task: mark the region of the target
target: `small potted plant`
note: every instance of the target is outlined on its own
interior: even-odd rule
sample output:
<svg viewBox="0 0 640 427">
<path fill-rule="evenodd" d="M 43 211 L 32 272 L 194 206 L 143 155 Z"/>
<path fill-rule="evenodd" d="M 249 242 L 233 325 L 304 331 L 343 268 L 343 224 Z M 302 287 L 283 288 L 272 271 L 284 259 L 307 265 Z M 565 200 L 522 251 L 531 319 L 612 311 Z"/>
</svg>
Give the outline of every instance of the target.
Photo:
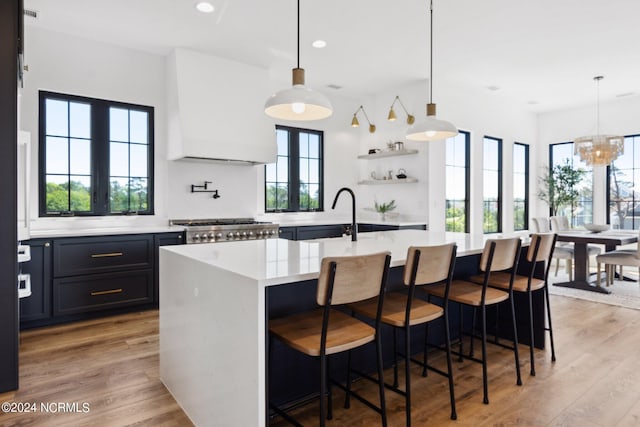
<svg viewBox="0 0 640 427">
<path fill-rule="evenodd" d="M 386 219 L 386 213 L 391 211 L 395 209 L 396 208 L 395 201 L 396 200 L 393 200 L 387 203 L 381 203 L 379 204 L 376 200 L 374 203 L 374 207 L 376 212 L 380 213 L 381 217 L 383 221 Z"/>
</svg>

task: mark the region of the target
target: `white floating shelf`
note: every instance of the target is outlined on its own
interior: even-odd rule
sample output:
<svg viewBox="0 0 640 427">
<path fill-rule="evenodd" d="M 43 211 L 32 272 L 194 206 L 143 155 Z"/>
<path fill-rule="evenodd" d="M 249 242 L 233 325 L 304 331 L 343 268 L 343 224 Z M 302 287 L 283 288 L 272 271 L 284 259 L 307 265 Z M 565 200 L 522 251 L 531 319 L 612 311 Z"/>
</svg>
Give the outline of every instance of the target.
<svg viewBox="0 0 640 427">
<path fill-rule="evenodd" d="M 372 154 L 360 155 L 357 157 L 360 159 L 369 159 L 382 158 L 399 156 L 417 154 L 419 150 L 411 149 L 405 149 L 407 150 L 389 151 L 381 151 L 377 153 Z"/>
<path fill-rule="evenodd" d="M 374 185 L 395 184 L 403 184 L 414 183 L 418 182 L 418 180 L 414 178 L 406 178 L 404 179 L 379 180 L 367 180 L 359 181 L 358 184 L 363 185 Z"/>
</svg>

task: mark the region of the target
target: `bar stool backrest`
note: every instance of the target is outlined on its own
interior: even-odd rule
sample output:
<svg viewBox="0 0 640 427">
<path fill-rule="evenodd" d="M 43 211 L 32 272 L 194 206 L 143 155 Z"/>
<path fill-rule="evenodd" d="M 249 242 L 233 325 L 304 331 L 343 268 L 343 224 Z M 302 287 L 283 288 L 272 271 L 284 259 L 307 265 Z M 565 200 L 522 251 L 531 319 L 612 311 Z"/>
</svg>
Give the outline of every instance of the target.
<svg viewBox="0 0 640 427">
<path fill-rule="evenodd" d="M 532 218 L 532 223 L 534 226 L 534 231 L 536 232 L 545 233 L 550 231 L 549 224 L 549 218 L 543 217 L 539 217 L 537 218 Z"/>
<path fill-rule="evenodd" d="M 484 272 L 488 271 L 501 271 L 513 268 L 517 263 L 517 258 L 519 250 L 521 246 L 521 239 L 516 237 L 517 238 L 493 239 L 487 240 L 484 247 L 480 262 L 480 270 Z M 491 250 L 492 246 L 494 247 L 493 251 Z"/>
<path fill-rule="evenodd" d="M 389 263 L 390 251 L 367 255 L 339 257 L 326 257 L 322 259 L 320 275 L 318 280 L 317 295 L 317 305 L 324 306 L 329 300 L 331 305 L 338 305 L 352 303 L 379 296 L 386 277 Z M 332 271 L 335 271 L 335 277 L 333 281 L 333 289 L 330 290 Z"/>
<path fill-rule="evenodd" d="M 444 245 L 433 246 L 409 247 L 407 254 L 407 261 L 404 270 L 403 281 L 406 286 L 411 286 L 411 277 L 414 266 L 416 250 L 420 252 L 420 255 L 416 272 L 415 285 L 422 285 L 436 283 L 446 280 L 449 276 L 452 259 L 455 256 L 456 244 L 454 243 Z"/>
<path fill-rule="evenodd" d="M 555 233 L 538 233 L 532 235 L 527 254 L 527 261 L 532 262 L 549 261 L 555 245 L 556 237 L 557 237 Z M 539 240 L 540 243 L 537 248 L 537 254 L 536 251 L 536 246 Z"/>
</svg>

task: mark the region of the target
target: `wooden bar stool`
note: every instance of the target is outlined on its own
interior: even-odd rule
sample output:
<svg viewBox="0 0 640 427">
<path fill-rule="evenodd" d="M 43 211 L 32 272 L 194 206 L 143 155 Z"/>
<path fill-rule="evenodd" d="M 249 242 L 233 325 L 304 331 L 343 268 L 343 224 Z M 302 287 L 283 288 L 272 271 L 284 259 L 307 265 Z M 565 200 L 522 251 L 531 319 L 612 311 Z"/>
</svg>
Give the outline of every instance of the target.
<svg viewBox="0 0 640 427">
<path fill-rule="evenodd" d="M 382 310 L 381 321 L 394 328 L 394 361 L 396 361 L 395 334 L 398 329 L 404 331 L 405 339 L 404 357 L 405 361 L 405 390 L 398 389 L 397 380 L 397 363 L 394 363 L 394 382 L 393 386 L 386 384 L 388 388 L 406 397 L 406 425 L 411 427 L 411 404 L 410 361 L 416 362 L 423 367 L 425 377 L 427 368 L 448 378 L 449 382 L 451 413 L 451 419 L 457 419 L 455 407 L 454 387 L 452 369 L 450 339 L 448 317 L 448 290 L 452 279 L 456 253 L 456 245 L 452 243 L 447 245 L 409 248 L 403 275 L 404 285 L 408 287 L 408 292 L 390 292 L 386 294 Z M 411 358 L 411 326 L 426 324 L 440 318 L 444 319 L 445 346 L 447 361 L 447 373 L 441 370 L 428 365 L 426 359 L 426 348 L 423 362 Z M 445 288 L 442 307 L 415 297 L 416 286 L 420 286 L 441 283 Z M 375 318 L 379 301 L 374 299 L 367 301 L 349 305 L 355 313 L 368 318 Z"/>
<path fill-rule="evenodd" d="M 388 271 L 391 257 L 389 251 L 370 255 L 323 258 L 317 288 L 317 303 L 321 308 L 269 321 L 270 334 L 297 351 L 320 359 L 320 426 L 325 426 L 325 418 L 331 419 L 332 414 L 331 393 L 328 368 L 328 356 L 357 348 L 373 341 L 375 342 L 380 405 L 377 407 L 346 387 L 347 395 L 352 395 L 381 414 L 383 427 L 387 425 L 384 392 L 384 386 L 380 330 L 380 319 Z M 333 307 L 353 303 L 375 297 L 379 300 L 374 327 Z M 283 411 L 272 405 L 273 409 L 294 425 L 301 425 Z M 327 412 L 325 398 L 328 394 L 328 410 Z"/>
<path fill-rule="evenodd" d="M 546 306 L 548 327 L 543 326 L 544 330 L 549 332 L 550 338 L 552 361 L 556 361 L 548 289 L 548 277 L 557 237 L 554 233 L 548 233 L 544 234 L 532 234 L 526 258 L 528 262 L 528 272 L 526 276 L 516 274 L 512 287 L 513 292 L 527 293 L 528 297 L 529 323 L 530 329 L 530 375 L 535 376 L 534 345 L 534 329 L 532 296 L 533 292 L 543 289 Z M 491 275 L 489 281 L 489 286 L 509 291 L 510 288 L 511 274 L 503 272 L 496 272 Z M 534 278 L 535 266 L 536 262 L 545 262 L 544 279 Z M 484 279 L 482 275 L 471 277 L 471 280 L 481 284 Z"/>
<path fill-rule="evenodd" d="M 497 304 L 503 301 L 510 300 L 513 327 L 514 343 L 513 347 L 518 385 L 522 384 L 521 380 L 517 340 L 517 330 L 511 289 L 507 291 L 489 287 L 490 277 L 494 272 L 505 271 L 510 275 L 512 284 L 517 266 L 521 243 L 519 237 L 509 239 L 493 239 L 487 240 L 480 260 L 480 269 L 483 273 L 483 283 L 480 285 L 471 281 L 461 280 L 453 280 L 449 292 L 449 300 L 462 305 L 473 307 L 475 316 L 476 309 L 480 309 L 481 323 L 482 359 L 477 359 L 471 354 L 467 355 L 463 354 L 462 343 L 462 315 L 460 325 L 460 347 L 458 355 L 465 358 L 482 364 L 483 374 L 483 403 L 489 404 L 488 395 L 486 335 L 486 306 Z M 447 289 L 445 285 L 438 285 L 423 288 L 427 293 L 441 298 L 445 297 Z"/>
</svg>

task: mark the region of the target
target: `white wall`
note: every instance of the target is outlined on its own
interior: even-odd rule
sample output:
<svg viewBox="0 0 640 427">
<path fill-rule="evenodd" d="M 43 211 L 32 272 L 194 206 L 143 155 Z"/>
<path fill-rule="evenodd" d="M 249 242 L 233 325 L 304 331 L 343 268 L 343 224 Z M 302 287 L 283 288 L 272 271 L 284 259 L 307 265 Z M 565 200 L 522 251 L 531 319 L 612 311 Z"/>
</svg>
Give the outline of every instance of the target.
<svg viewBox="0 0 640 427">
<path fill-rule="evenodd" d="M 538 153 L 538 161 L 541 167 L 548 167 L 548 146 L 555 143 L 570 142 L 577 137 L 597 134 L 596 111 L 596 105 L 593 106 L 540 114 L 538 120 L 540 149 Z M 635 135 L 640 133 L 640 96 L 624 98 L 609 102 L 600 102 L 600 134 Z M 606 167 L 595 167 L 593 176 L 594 192 L 594 223 L 606 223 Z M 538 211 L 542 213 L 549 211 L 546 204 L 538 201 Z"/>
</svg>

